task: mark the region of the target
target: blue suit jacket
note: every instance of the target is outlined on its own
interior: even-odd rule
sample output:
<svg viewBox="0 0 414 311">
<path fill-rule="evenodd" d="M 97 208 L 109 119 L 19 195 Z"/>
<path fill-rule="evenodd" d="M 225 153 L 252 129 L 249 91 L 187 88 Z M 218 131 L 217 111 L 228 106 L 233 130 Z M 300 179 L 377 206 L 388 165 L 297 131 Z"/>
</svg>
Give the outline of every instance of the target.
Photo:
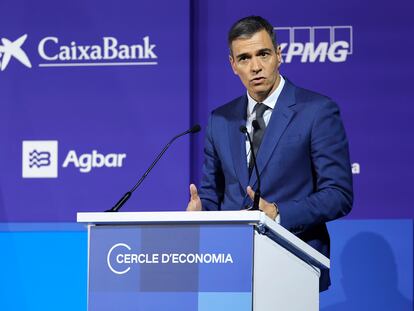
<svg viewBox="0 0 414 311">
<path fill-rule="evenodd" d="M 278 205 L 281 219 L 281 225 L 329 258 L 329 236 L 325 223 L 345 215 L 351 210 L 353 198 L 351 165 L 349 160 L 348 143 L 337 105 L 331 99 L 316 93 L 295 86 L 287 80 L 273 111 L 257 156 L 257 161 L 261 182 L 261 192 L 263 198 Z M 247 185 L 257 188 L 257 177 L 254 171 L 249 179 L 246 153 L 245 136 L 240 131 L 240 126 L 246 124 L 247 104 L 247 96 L 242 96 L 213 111 L 210 117 L 206 135 L 203 175 L 199 191 L 204 210 L 239 210 L 252 203 L 246 192 Z M 322 271 L 320 282 L 320 291 L 327 289 L 330 283 L 328 271 Z"/>
</svg>

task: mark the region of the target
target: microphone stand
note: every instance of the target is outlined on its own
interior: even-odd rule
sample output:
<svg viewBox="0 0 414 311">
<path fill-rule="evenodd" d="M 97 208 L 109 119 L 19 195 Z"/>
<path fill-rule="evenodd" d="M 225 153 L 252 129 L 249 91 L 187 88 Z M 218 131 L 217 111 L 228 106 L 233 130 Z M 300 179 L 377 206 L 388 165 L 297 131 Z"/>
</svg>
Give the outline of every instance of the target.
<svg viewBox="0 0 414 311">
<path fill-rule="evenodd" d="M 150 166 L 134 186 L 127 192 L 124 195 L 111 209 L 104 211 L 107 212 L 118 212 L 122 207 L 129 199 L 132 195 L 133 192 L 137 189 L 160 159 L 174 141 L 178 138 L 182 136 L 186 135 L 190 133 L 196 133 L 200 131 L 201 129 L 200 125 L 197 124 L 190 129 L 184 132 L 173 137 L 157 156 Z"/>
<path fill-rule="evenodd" d="M 255 192 L 253 203 L 251 210 L 259 210 L 259 205 L 261 194 L 261 182 L 257 165 L 256 156 L 254 150 L 252 141 L 249 133 L 247 130 L 246 126 L 241 125 L 243 126 L 240 127 L 240 131 L 246 135 L 248 139 L 250 144 L 251 156 L 252 156 L 255 170 L 257 176 L 258 184 L 257 190 Z"/>
</svg>

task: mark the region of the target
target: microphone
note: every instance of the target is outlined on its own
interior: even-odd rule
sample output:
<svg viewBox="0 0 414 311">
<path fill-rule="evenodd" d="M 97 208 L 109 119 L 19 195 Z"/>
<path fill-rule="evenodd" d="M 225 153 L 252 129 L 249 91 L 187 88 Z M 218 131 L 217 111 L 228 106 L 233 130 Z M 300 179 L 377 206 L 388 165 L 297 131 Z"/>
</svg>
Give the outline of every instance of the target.
<svg viewBox="0 0 414 311">
<path fill-rule="evenodd" d="M 259 130 L 260 128 L 260 127 L 259 123 L 256 119 L 252 121 L 252 125 L 254 129 L 255 130 Z"/>
<path fill-rule="evenodd" d="M 193 127 L 186 131 L 173 137 L 158 155 L 147 170 L 142 176 L 136 184 L 127 192 L 124 195 L 111 209 L 104 211 L 107 212 L 118 212 L 131 196 L 133 192 L 137 189 L 144 180 L 149 173 L 157 163 L 173 142 L 178 138 L 187 134 L 192 133 L 192 134 L 197 133 L 201 130 L 201 125 L 197 124 L 193 126 Z"/>
<path fill-rule="evenodd" d="M 261 190 L 260 192 L 261 186 L 261 182 L 259 174 L 257 165 L 256 156 L 254 152 L 253 144 L 249 133 L 246 127 L 247 126 L 242 125 L 241 127 L 240 125 L 240 131 L 244 134 L 246 134 L 250 144 L 251 156 L 252 156 L 256 174 L 257 175 L 258 185 L 257 189 L 255 192 L 253 203 L 252 210 L 259 210 L 259 203 L 261 195 Z M 256 129 L 255 125 L 260 128 L 259 124 L 258 124 L 257 120 L 253 120 L 252 124 L 255 130 Z"/>
<path fill-rule="evenodd" d="M 197 133 L 201 130 L 201 126 L 198 124 L 195 125 L 186 132 L 182 134 L 178 135 L 180 136 L 185 135 L 187 132 L 192 133 Z"/>
</svg>

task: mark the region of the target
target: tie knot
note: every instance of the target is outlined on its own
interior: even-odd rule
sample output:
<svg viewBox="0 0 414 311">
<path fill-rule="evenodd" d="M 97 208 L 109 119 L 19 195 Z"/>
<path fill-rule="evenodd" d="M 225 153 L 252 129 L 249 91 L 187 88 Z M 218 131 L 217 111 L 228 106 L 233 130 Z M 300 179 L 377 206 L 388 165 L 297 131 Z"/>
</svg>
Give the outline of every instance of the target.
<svg viewBox="0 0 414 311">
<path fill-rule="evenodd" d="M 269 107 L 262 103 L 257 103 L 254 108 L 254 109 L 256 112 L 256 118 L 262 118 L 264 113 Z"/>
</svg>

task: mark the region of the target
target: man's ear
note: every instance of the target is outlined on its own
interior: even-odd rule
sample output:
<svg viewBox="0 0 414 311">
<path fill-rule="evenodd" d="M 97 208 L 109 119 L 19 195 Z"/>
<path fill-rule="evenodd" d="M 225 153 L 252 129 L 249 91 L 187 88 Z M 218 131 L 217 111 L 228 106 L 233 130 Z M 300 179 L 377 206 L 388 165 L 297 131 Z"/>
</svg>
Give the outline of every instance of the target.
<svg viewBox="0 0 414 311">
<path fill-rule="evenodd" d="M 238 73 L 236 69 L 236 66 L 235 61 L 231 54 L 229 56 L 229 60 L 233 71 L 235 75 L 238 75 Z"/>
<path fill-rule="evenodd" d="M 282 62 L 281 48 L 280 45 L 278 45 L 275 52 L 276 52 L 277 66 L 278 70 Z"/>
</svg>

